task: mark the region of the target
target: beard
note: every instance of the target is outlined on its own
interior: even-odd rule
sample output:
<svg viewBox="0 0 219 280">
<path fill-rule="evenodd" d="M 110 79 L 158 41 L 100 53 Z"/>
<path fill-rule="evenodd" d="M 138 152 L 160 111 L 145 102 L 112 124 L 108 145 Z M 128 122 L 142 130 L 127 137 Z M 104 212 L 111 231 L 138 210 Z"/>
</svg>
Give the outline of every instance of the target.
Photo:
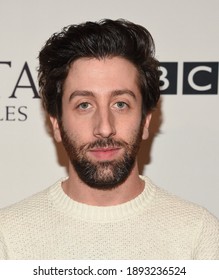
<svg viewBox="0 0 219 280">
<path fill-rule="evenodd" d="M 133 135 L 129 142 L 121 140 L 117 140 L 113 138 L 105 138 L 97 139 L 96 141 L 80 145 L 78 143 L 64 128 L 62 123 L 60 121 L 60 131 L 63 145 L 68 155 L 70 161 L 79 178 L 87 185 L 92 188 L 103 190 L 108 190 L 113 189 L 120 185 L 127 179 L 131 172 L 135 164 L 142 137 L 143 125 L 143 120 L 138 131 L 134 131 Z M 98 148 L 108 148 L 106 147 L 122 148 L 123 154 L 119 158 L 114 160 L 98 161 L 93 161 L 89 159 L 86 153 L 91 149 Z"/>
</svg>

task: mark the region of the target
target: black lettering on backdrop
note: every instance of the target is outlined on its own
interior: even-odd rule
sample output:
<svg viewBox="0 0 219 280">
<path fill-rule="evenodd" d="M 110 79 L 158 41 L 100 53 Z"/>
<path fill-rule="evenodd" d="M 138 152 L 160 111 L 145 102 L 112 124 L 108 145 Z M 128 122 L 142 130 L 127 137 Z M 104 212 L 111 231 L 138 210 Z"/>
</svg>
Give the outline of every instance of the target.
<svg viewBox="0 0 219 280">
<path fill-rule="evenodd" d="M 162 94 L 167 94 L 176 95 L 177 93 L 177 80 L 178 66 L 176 62 L 161 62 L 159 68 L 161 74 L 160 75 L 160 89 Z"/>
<path fill-rule="evenodd" d="M 0 110 L 0 121 L 5 121 L 9 122 L 20 121 L 22 122 L 27 120 L 28 116 L 27 115 L 27 106 L 18 106 L 20 107 L 10 105 L 9 106 L 1 107 Z"/>
<path fill-rule="evenodd" d="M 218 62 L 184 62 L 183 65 L 183 75 L 182 84 L 178 85 L 180 86 L 178 90 L 184 95 L 214 95 L 218 94 L 218 75 L 219 71 L 218 66 L 219 66 Z M 177 82 L 179 78 L 178 75 L 178 69 L 179 63 L 175 62 L 161 62 L 159 67 L 160 71 L 160 90 L 162 95 L 168 94 L 169 95 L 173 95 L 177 94 Z"/>
<path fill-rule="evenodd" d="M 36 89 L 31 73 L 28 65 L 26 61 L 19 77 L 12 94 L 9 98 L 17 98 L 15 94 L 16 90 L 19 88 L 31 88 L 33 90 L 34 96 L 33 98 L 40 98 L 40 97 Z M 19 85 L 21 79 L 25 71 L 26 73 L 26 74 L 30 83 L 30 85 Z"/>
<path fill-rule="evenodd" d="M 218 84 L 218 63 L 216 62 L 185 62 L 184 65 L 183 70 L 184 68 L 183 75 L 183 94 L 191 95 L 198 94 L 213 95 L 217 94 Z"/>
<path fill-rule="evenodd" d="M 27 114 L 23 111 L 27 110 L 27 107 L 26 106 L 22 106 L 18 108 L 18 111 L 21 117 L 17 119 L 20 121 L 26 121 L 27 119 Z"/>
<path fill-rule="evenodd" d="M 0 64 L 5 64 L 9 66 L 10 68 L 11 66 L 11 61 L 0 61 Z"/>
<path fill-rule="evenodd" d="M 6 121 L 15 121 L 15 116 L 14 118 L 15 112 L 15 106 L 6 106 Z"/>
</svg>

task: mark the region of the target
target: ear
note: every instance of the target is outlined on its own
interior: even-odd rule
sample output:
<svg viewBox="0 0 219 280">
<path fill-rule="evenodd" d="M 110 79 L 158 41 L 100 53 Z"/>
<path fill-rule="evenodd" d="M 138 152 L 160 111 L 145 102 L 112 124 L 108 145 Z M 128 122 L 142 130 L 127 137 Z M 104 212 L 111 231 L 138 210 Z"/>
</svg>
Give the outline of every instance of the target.
<svg viewBox="0 0 219 280">
<path fill-rule="evenodd" d="M 145 118 L 144 123 L 142 136 L 142 140 L 146 140 L 147 139 L 149 135 L 149 131 L 148 131 L 152 115 L 150 112 Z"/>
<path fill-rule="evenodd" d="M 60 132 L 59 124 L 56 118 L 51 116 L 50 115 L 50 119 L 52 126 L 53 130 L 53 134 L 55 139 L 58 143 L 62 141 L 61 135 Z"/>
</svg>

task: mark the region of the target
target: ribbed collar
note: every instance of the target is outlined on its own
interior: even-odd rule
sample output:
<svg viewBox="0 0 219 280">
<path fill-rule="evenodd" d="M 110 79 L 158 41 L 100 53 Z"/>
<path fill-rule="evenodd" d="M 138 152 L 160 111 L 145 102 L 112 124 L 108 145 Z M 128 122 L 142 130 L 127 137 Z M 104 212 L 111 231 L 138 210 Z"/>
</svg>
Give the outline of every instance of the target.
<svg viewBox="0 0 219 280">
<path fill-rule="evenodd" d="M 49 188 L 49 195 L 56 207 L 63 211 L 67 212 L 71 215 L 83 220 L 93 221 L 100 222 L 110 222 L 123 219 L 130 216 L 135 215 L 146 208 L 155 195 L 156 191 L 156 188 L 153 184 L 148 177 L 139 176 L 145 181 L 145 187 L 141 194 L 135 198 L 125 203 L 113 206 L 93 206 L 82 203 L 75 201 L 65 194 L 62 188 L 62 182 L 66 179 L 61 179 L 55 184 Z"/>
</svg>

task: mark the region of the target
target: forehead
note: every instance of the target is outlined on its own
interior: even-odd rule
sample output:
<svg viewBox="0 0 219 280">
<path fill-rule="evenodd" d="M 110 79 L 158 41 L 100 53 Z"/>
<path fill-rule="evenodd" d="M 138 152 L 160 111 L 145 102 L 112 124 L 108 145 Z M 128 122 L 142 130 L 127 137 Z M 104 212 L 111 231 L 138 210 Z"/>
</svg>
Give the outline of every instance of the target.
<svg viewBox="0 0 219 280">
<path fill-rule="evenodd" d="M 126 59 L 119 57 L 113 57 L 111 58 L 98 59 L 94 58 L 81 58 L 73 62 L 70 67 L 67 77 L 64 83 L 64 93 L 73 91 L 78 90 L 84 90 L 96 92 L 104 92 L 118 90 L 122 90 L 127 89 L 137 93 L 139 91 L 138 84 L 138 72 L 135 66 L 130 62 Z"/>
</svg>

